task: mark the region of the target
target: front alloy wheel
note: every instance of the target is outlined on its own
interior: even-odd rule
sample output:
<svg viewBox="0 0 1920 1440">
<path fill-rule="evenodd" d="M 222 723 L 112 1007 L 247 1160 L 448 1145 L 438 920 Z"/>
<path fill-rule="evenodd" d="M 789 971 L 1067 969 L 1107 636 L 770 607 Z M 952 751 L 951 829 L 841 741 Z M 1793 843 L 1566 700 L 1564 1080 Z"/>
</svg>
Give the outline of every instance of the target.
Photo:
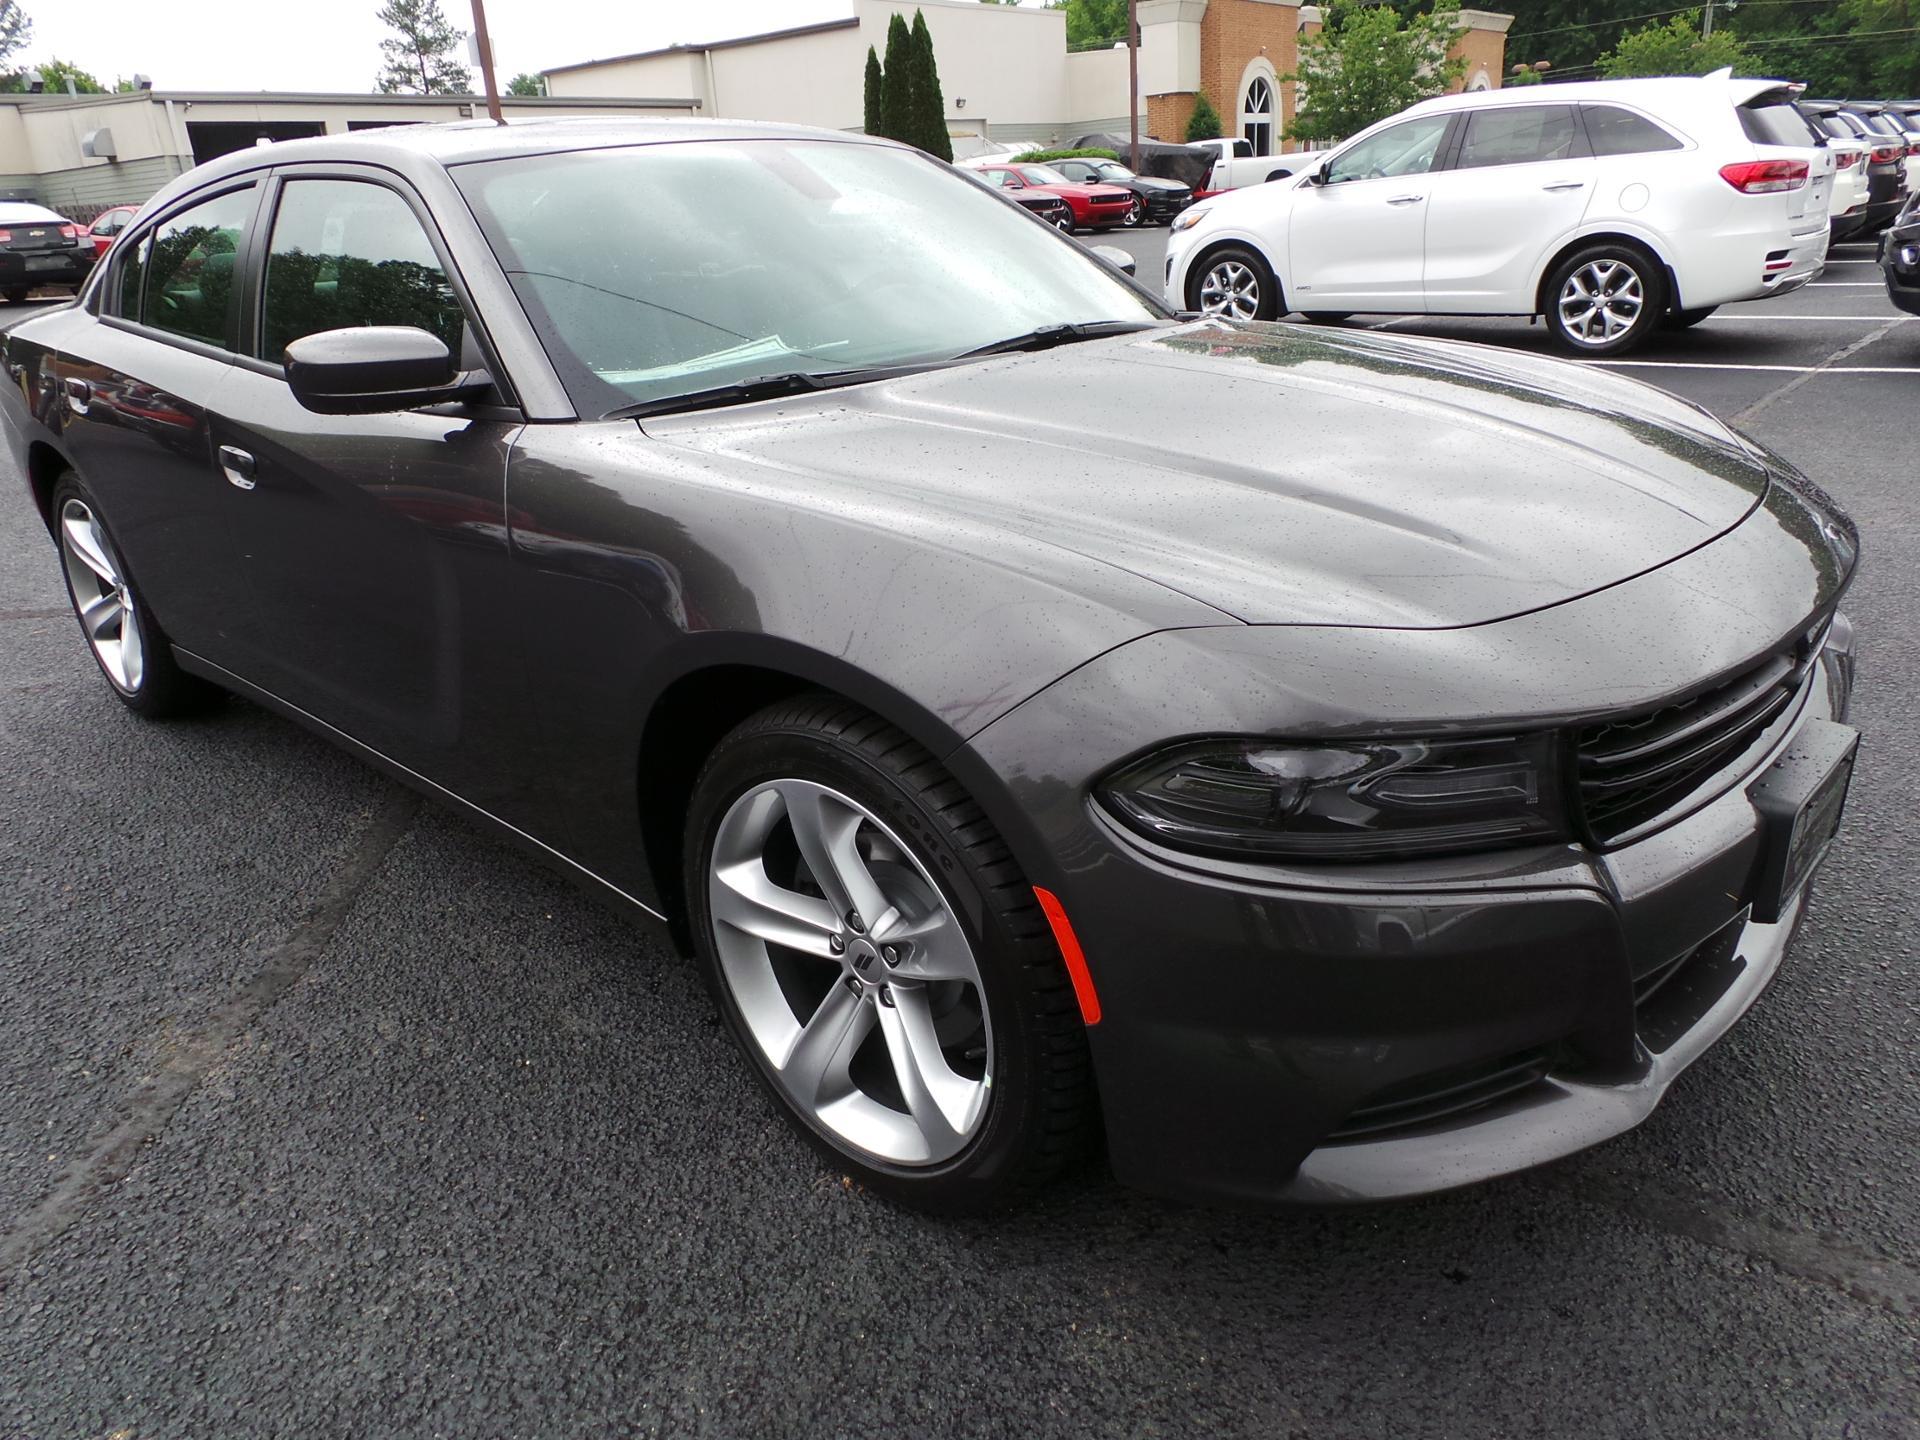
<svg viewBox="0 0 1920 1440">
<path fill-rule="evenodd" d="M 1205 259 L 1196 279 L 1189 278 L 1188 307 L 1207 315 L 1239 320 L 1272 320 L 1281 311 L 1280 286 L 1263 260 L 1249 249 L 1225 249 Z"/>
<path fill-rule="evenodd" d="M 721 820 L 710 861 L 709 898 L 720 967 L 747 1030 L 788 1104 L 811 1124 L 862 1152 L 896 1165 L 921 1166 L 951 1159 L 979 1129 L 993 1082 L 991 1027 L 973 949 L 924 865 L 875 814 L 846 793 L 809 780 L 783 777 L 758 785 L 736 799 Z"/>
<path fill-rule="evenodd" d="M 875 716 L 839 697 L 813 693 L 778 702 L 722 739 L 701 770 L 688 809 L 684 878 L 692 933 L 717 1005 L 768 1091 L 839 1172 L 924 1209 L 957 1212 L 1002 1206 L 1051 1176 L 1078 1150 L 1092 1113 L 1091 1080 L 1083 1020 L 1057 946 L 1029 883 L 980 807 L 925 749 Z"/>
<path fill-rule="evenodd" d="M 1136 227 L 1142 224 L 1145 216 L 1145 200 L 1137 194 L 1133 197 L 1123 221 L 1125 227 Z"/>
</svg>

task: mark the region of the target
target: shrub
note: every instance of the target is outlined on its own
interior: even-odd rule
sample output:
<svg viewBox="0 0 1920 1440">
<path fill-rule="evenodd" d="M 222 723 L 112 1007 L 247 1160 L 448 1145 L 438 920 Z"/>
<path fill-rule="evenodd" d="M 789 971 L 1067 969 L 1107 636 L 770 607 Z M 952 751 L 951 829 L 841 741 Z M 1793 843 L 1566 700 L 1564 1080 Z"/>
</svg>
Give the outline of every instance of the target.
<svg viewBox="0 0 1920 1440">
<path fill-rule="evenodd" d="M 1057 160 L 1078 158 L 1116 160 L 1120 158 L 1116 152 L 1102 148 L 1068 149 L 1040 149 L 1022 153 L 1014 157 L 1013 163 L 1026 164 L 1039 164 Z"/>
<path fill-rule="evenodd" d="M 1204 93 L 1196 95 L 1195 107 L 1189 119 L 1184 139 L 1188 142 L 1221 138 L 1223 132 L 1221 119 L 1217 111 Z"/>
</svg>

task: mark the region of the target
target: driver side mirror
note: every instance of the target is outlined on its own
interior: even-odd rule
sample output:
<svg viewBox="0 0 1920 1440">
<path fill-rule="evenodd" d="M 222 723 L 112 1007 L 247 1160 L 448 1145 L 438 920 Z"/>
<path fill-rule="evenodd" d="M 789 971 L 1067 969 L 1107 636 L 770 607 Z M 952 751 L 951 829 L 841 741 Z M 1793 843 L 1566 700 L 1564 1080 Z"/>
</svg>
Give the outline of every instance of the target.
<svg viewBox="0 0 1920 1440">
<path fill-rule="evenodd" d="M 491 384 L 483 372 L 460 373 L 446 344 L 438 337 L 418 327 L 366 326 L 317 332 L 292 341 L 285 349 L 286 378 L 294 397 L 305 408 L 319 414 L 347 415 L 397 412 L 471 397 Z"/>
<path fill-rule="evenodd" d="M 1330 183 L 1330 161 L 1322 161 L 1309 172 L 1306 178 L 1308 184 L 1316 187 L 1325 186 Z"/>
<path fill-rule="evenodd" d="M 1100 259 L 1130 277 L 1136 276 L 1136 263 L 1134 258 L 1129 252 L 1116 246 L 1108 245 L 1094 245 L 1089 247 L 1092 253 Z"/>
</svg>

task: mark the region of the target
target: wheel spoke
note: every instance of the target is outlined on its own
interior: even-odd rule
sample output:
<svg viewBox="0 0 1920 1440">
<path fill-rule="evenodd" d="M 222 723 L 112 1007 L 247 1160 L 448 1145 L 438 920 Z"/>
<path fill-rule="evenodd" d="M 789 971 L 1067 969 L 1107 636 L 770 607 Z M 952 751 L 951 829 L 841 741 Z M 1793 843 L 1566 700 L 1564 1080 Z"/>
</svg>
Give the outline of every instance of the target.
<svg viewBox="0 0 1920 1440">
<path fill-rule="evenodd" d="M 795 1096 L 813 1104 L 829 1103 L 853 1090 L 849 1069 L 853 1057 L 873 1027 L 875 1008 L 843 983 L 836 981 L 796 1036 L 790 1049 L 776 1067 Z"/>
<path fill-rule="evenodd" d="M 79 617 L 89 637 L 96 641 L 103 640 L 118 623 L 124 627 L 122 602 L 119 591 L 115 590 L 103 594 L 82 606 Z"/>
<path fill-rule="evenodd" d="M 762 858 L 756 855 L 716 868 L 713 876 L 718 883 L 711 893 L 714 921 L 761 940 L 827 959 L 832 955 L 828 938 L 838 927 L 838 919 L 830 902 L 781 888 L 767 876 Z"/>
<path fill-rule="evenodd" d="M 119 642 L 121 679 L 129 691 L 138 690 L 142 682 L 144 667 L 144 643 L 141 637 L 136 615 L 131 601 L 122 604 Z"/>
<path fill-rule="evenodd" d="M 842 919 L 854 911 L 870 922 L 890 908 L 857 848 L 857 835 L 863 816 L 818 787 L 798 782 L 783 782 L 777 787 L 801 855 L 816 882 Z"/>
<path fill-rule="evenodd" d="M 944 910 L 938 910 L 918 920 L 888 925 L 884 930 L 876 929 L 873 938 L 877 943 L 903 946 L 906 953 L 898 965 L 891 968 L 890 973 L 897 978 L 914 981 L 941 980 L 972 980 L 975 972 L 970 949 L 955 920 Z"/>
<path fill-rule="evenodd" d="M 893 991 L 894 1005 L 881 1005 L 876 1012 L 898 1084 L 914 1121 L 934 1154 L 950 1151 L 971 1126 L 974 1108 L 984 1093 L 984 1087 L 955 1074 L 944 1060 L 924 990 L 901 988 Z"/>
<path fill-rule="evenodd" d="M 120 579 L 99 538 L 90 517 L 68 513 L 63 520 L 63 531 L 71 551 L 110 588 L 119 589 Z"/>
</svg>

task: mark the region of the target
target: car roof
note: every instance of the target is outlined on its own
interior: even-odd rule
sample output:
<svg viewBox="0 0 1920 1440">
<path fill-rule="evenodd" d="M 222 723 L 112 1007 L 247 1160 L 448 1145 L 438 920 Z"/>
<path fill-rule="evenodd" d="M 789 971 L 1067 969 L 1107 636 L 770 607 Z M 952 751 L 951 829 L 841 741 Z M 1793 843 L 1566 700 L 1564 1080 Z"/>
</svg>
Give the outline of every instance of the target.
<svg viewBox="0 0 1920 1440">
<path fill-rule="evenodd" d="M 35 203 L 15 201 L 0 201 L 0 221 L 17 223 L 24 222 L 42 222 L 69 223 L 60 215 Z"/>
<path fill-rule="evenodd" d="M 1560 83 L 1538 86 L 1507 87 L 1496 90 L 1459 92 L 1434 98 L 1412 106 L 1405 114 L 1446 112 L 1491 106 L 1578 102 L 1623 102 L 1655 110 L 1674 105 L 1696 105 L 1711 97 L 1722 97 L 1736 106 L 1773 90 L 1798 90 L 1797 82 L 1775 79 L 1734 78 L 1726 70 L 1703 76 L 1680 76 Z"/>
<path fill-rule="evenodd" d="M 679 117 L 632 117 L 579 116 L 514 119 L 500 125 L 484 119 L 388 127 L 284 141 L 241 150 L 200 165 L 165 188 L 164 197 L 223 178 L 282 165 L 316 162 L 375 164 L 413 175 L 428 167 L 445 167 L 505 158 L 640 145 L 750 139 L 799 139 L 902 147 L 891 141 L 833 130 L 789 125 Z"/>
</svg>

